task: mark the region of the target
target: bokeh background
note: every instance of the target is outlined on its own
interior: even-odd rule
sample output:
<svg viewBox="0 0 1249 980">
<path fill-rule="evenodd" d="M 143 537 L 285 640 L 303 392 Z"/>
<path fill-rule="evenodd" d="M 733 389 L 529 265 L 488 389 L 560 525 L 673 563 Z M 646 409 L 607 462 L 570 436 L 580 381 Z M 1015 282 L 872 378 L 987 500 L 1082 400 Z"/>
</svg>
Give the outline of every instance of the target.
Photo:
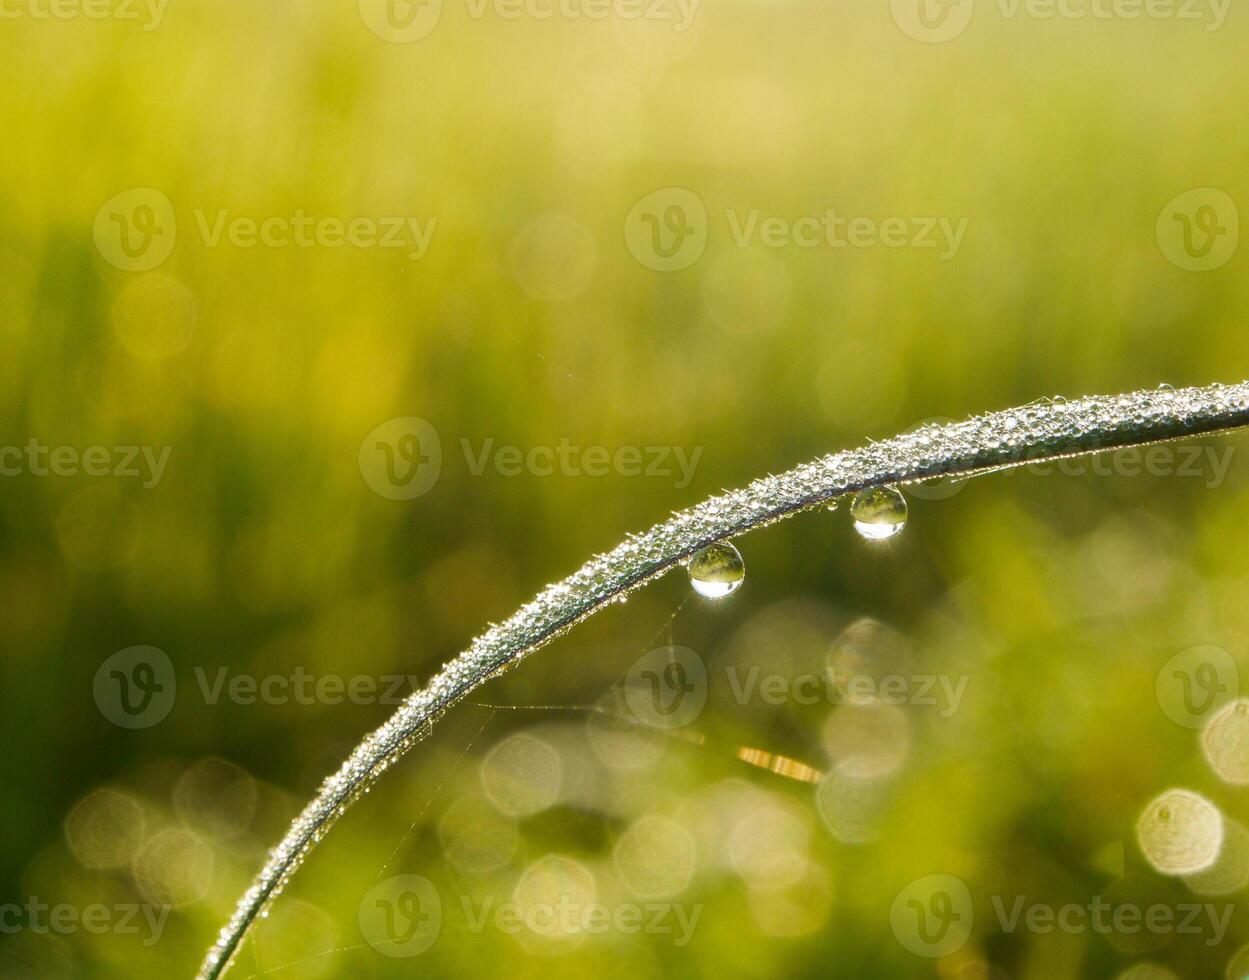
<svg viewBox="0 0 1249 980">
<path fill-rule="evenodd" d="M 169 1 L 167 7 L 57 8 L 12 0 L 0 25 L 0 318 L 4 476 L 0 480 L 1 898 L 84 908 L 170 908 L 157 937 L 142 923 L 42 930 L 17 913 L 0 939 L 0 975 L 19 977 L 189 977 L 266 852 L 325 775 L 392 706 L 211 695 L 216 678 L 428 676 L 483 628 L 624 535 L 725 487 L 915 424 L 1049 397 L 1244 378 L 1249 285 L 1234 236 L 1249 205 L 1249 19 L 1202 3 L 1191 19 L 1120 8 L 1079 18 L 977 0 L 948 7 L 804 0 L 706 0 L 689 21 L 575 4 L 549 18 L 448 0 L 430 29 L 431 9 L 334 2 Z M 487 688 L 453 713 L 338 825 L 255 932 L 232 977 L 581 976 L 1107 977 L 1238 976 L 1249 931 L 1242 734 L 1202 747 L 1201 729 L 1238 690 L 1249 642 L 1246 566 L 1249 440 L 1196 440 L 1164 472 L 1013 473 L 912 493 L 907 530 L 883 545 L 859 539 L 845 510 L 807 515 L 742 540 L 747 582 L 719 605 L 696 599 L 677 573 L 587 623 Z M 1002 928 L 993 900 L 1059 907 L 1109 895 L 1118 903 L 1230 906 L 1227 934 Z M 683 728 L 652 731 L 612 713 L 631 665 L 669 641 L 693 651 L 707 670 L 706 706 Z M 1181 786 L 1218 810 L 1225 844 L 1204 880 L 1160 873 L 1142 850 L 1137 824 L 1151 800 Z M 689 941 L 652 929 L 472 928 L 463 903 L 529 906 L 562 893 L 583 904 L 700 910 Z M 664 474 L 475 471 L 462 444 L 497 447 L 670 447 L 698 460 L 689 479 Z M 398 875 L 422 875 L 442 901 L 441 933 L 417 956 L 390 956 L 369 944 L 372 889 Z M 106 660 L 137 645 L 164 652 L 177 694 L 145 728 L 116 725 Z M 909 229 L 904 246 L 796 245 L 781 232 L 737 241 L 748 219 L 822 217 L 827 211 Z M 915 944 L 904 889 L 932 874 L 955 876 L 971 898 L 948 949 Z M 822 682 L 816 703 L 734 696 L 731 677 L 829 678 L 829 669 L 904 680 L 902 703 Z M 425 250 L 335 243 L 332 222 L 410 217 L 432 232 Z M 439 437 L 441 464 L 426 492 L 403 499 L 414 447 L 402 419 L 421 418 Z M 318 245 L 247 245 L 247 220 L 295 217 L 320 220 Z M 956 250 L 910 245 L 925 218 L 966 225 Z M 116 447 L 145 447 L 166 465 L 133 476 Z M 920 696 L 925 676 L 966 684 L 957 702 Z M 24 453 L 32 438 L 66 464 L 41 476 Z M 1166 839 L 1186 856 L 1211 844 L 1186 825 Z M 105 476 L 86 473 L 83 453 L 105 446 Z"/>
</svg>

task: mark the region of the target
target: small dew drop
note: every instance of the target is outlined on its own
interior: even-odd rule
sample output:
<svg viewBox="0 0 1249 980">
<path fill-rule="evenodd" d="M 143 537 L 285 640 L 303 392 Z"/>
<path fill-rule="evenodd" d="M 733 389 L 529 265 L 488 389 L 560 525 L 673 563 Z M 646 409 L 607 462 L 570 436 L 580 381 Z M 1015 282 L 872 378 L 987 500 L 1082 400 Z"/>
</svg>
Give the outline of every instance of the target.
<svg viewBox="0 0 1249 980">
<path fill-rule="evenodd" d="M 907 503 L 901 492 L 891 487 L 880 487 L 862 491 L 857 494 L 850 508 L 855 530 L 865 539 L 875 541 L 886 540 L 893 537 L 905 528 L 908 517 Z"/>
<path fill-rule="evenodd" d="M 707 598 L 717 599 L 725 597 L 736 591 L 744 581 L 745 573 L 744 562 L 738 548 L 727 542 L 719 542 L 702 549 L 693 556 L 688 566 L 688 572 L 692 586 L 698 594 Z"/>
</svg>

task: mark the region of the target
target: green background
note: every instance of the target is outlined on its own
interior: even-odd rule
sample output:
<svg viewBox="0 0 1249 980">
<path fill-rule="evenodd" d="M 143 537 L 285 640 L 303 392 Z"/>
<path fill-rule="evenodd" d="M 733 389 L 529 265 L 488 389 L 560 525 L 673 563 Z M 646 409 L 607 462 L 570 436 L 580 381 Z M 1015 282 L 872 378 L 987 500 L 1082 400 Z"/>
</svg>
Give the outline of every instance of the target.
<svg viewBox="0 0 1249 980">
<path fill-rule="evenodd" d="M 482 630 L 593 554 L 720 489 L 911 425 L 1050 397 L 1241 379 L 1246 373 L 1246 252 L 1202 273 L 1170 262 L 1154 228 L 1173 198 L 1212 187 L 1249 212 L 1249 24 L 1237 8 L 1218 31 L 1183 19 L 1010 16 L 984 0 L 961 35 L 932 45 L 907 36 L 886 4 L 707 0 L 684 33 L 659 20 L 504 17 L 449 0 L 428 38 L 393 44 L 372 34 L 354 3 L 170 2 L 158 27 L 113 20 L 0 19 L 0 327 L 3 445 L 170 447 L 162 479 L 17 474 L 0 477 L 1 897 L 7 902 L 176 905 L 154 945 L 128 933 L 0 936 L 0 973 L 7 977 L 189 977 L 253 872 L 323 776 L 392 709 L 384 704 L 209 703 L 196 675 L 428 676 Z M 1002 931 L 992 900 L 1085 904 L 1116 886 L 1178 902 L 1205 901 L 1147 866 L 1133 828 L 1148 801 L 1173 785 L 1196 789 L 1232 820 L 1249 816 L 1244 791 L 1219 779 L 1157 689 L 1172 655 L 1208 643 L 1245 662 L 1246 440 L 1235 436 L 1192 444 L 1232 454 L 1227 476 L 1004 474 L 912 500 L 910 526 L 884 546 L 856 538 L 845 511 L 805 515 L 742 540 L 746 585 L 719 606 L 694 601 L 677 573 L 585 624 L 479 694 L 490 705 L 586 706 L 600 701 L 641 655 L 671 638 L 706 662 L 713 683 L 693 740 L 613 729 L 605 752 L 587 711 L 457 709 L 350 813 L 305 866 L 240 956 L 233 977 L 584 976 L 1111 977 L 1146 957 L 1187 977 L 1219 975 L 1249 936 L 1242 891 L 1209 901 L 1235 906 L 1227 937 Z M 468 928 L 461 900 L 506 902 L 568 867 L 608 907 L 637 902 L 640 866 L 681 880 L 661 901 L 702 908 L 692 942 L 622 931 L 559 939 Z M 959 708 L 741 703 L 724 686 L 725 664 L 820 677 L 854 623 L 864 670 L 967 679 Z M 957 249 L 737 246 L 727 212 L 798 219 L 832 209 L 845 216 L 968 219 Z M 223 208 L 233 216 L 436 217 L 428 252 L 413 262 L 404 249 L 213 244 L 198 228 Z M 688 487 L 669 476 L 473 473 L 460 445 L 675 447 L 702 452 Z M 871 842 L 840 841 L 813 786 L 738 761 L 739 745 L 782 754 L 829 773 L 846 736 L 881 777 Z M 389 958 L 367 945 L 358 918 L 367 891 L 394 873 L 428 877 L 443 899 L 442 935 L 419 957 Z M 937 872 L 964 880 L 976 907 L 971 939 L 944 959 L 913 956 L 891 928 L 890 907 L 906 883 Z M 110 723 L 93 696 L 93 677 L 109 655 L 137 644 L 159 647 L 175 665 L 178 700 L 160 723 L 134 731 Z M 387 500 L 361 478 L 360 445 L 377 425 L 407 415 L 428 420 L 442 440 L 439 480 L 416 500 Z M 631 208 L 656 189 L 687 188 L 706 206 L 706 250 L 686 268 L 661 273 L 634 257 L 625 234 Z M 129 188 L 154 188 L 171 201 L 177 228 L 169 258 L 150 271 L 120 270 L 92 233 L 104 203 Z M 622 851 L 640 818 L 670 836 Z"/>
</svg>

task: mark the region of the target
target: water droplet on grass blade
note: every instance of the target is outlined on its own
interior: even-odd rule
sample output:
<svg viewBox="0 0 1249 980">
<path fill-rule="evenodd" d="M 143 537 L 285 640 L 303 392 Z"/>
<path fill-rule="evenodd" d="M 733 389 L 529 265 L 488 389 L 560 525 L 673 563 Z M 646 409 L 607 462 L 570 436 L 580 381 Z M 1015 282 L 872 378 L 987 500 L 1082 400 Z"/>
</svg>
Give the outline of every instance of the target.
<svg viewBox="0 0 1249 980">
<path fill-rule="evenodd" d="M 738 589 L 744 580 L 745 573 L 744 562 L 740 553 L 733 545 L 727 542 L 717 542 L 695 553 L 687 567 L 693 589 L 701 596 L 714 599 L 726 597 Z"/>
<path fill-rule="evenodd" d="M 906 526 L 908 515 L 907 503 L 901 492 L 891 487 L 880 487 L 859 491 L 850 507 L 855 529 L 866 540 L 886 540 L 895 536 Z"/>
</svg>

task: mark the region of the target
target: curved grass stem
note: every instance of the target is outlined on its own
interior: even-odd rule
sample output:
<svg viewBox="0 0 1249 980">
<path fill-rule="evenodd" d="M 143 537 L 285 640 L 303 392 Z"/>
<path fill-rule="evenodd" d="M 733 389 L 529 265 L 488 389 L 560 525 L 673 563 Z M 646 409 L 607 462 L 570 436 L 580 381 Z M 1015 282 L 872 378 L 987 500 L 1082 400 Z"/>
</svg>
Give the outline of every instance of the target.
<svg viewBox="0 0 1249 980">
<path fill-rule="evenodd" d="M 434 677 L 426 688 L 412 695 L 386 723 L 365 738 L 334 775 L 329 776 L 269 857 L 201 965 L 198 980 L 215 980 L 225 972 L 253 922 L 276 897 L 307 854 L 363 791 L 427 733 L 447 709 L 478 687 L 604 607 L 672 569 L 702 547 L 786 518 L 797 512 L 870 487 L 905 484 L 943 476 L 963 477 L 1035 462 L 1222 431 L 1249 425 L 1249 384 L 1180 389 L 1160 389 L 1067 401 L 1046 401 L 941 426 L 932 425 L 868 446 L 827 456 L 707 500 L 591 559 L 570 577 L 548 587 L 504 622 L 490 627 Z"/>
</svg>

